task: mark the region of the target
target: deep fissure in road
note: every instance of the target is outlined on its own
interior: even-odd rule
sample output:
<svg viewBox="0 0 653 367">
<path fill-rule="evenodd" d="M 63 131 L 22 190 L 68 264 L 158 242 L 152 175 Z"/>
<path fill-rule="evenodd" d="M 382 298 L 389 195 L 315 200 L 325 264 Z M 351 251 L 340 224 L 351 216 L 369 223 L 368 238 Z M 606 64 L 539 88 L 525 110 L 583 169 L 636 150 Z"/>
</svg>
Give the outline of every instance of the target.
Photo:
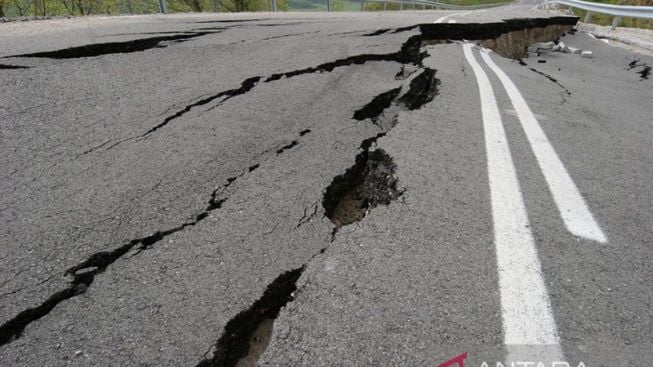
<svg viewBox="0 0 653 367">
<path fill-rule="evenodd" d="M 377 95 L 367 104 L 355 112 L 353 118 L 357 120 L 371 119 L 372 123 L 382 128 L 383 131 L 361 142 L 360 147 L 363 151 L 356 156 L 354 165 L 341 175 L 334 177 L 330 185 L 326 188 L 322 203 L 326 215 L 334 224 L 333 236 L 342 227 L 361 220 L 365 217 L 368 211 L 380 205 L 387 205 L 401 196 L 402 192 L 397 188 L 396 165 L 388 154 L 383 149 L 374 149 L 376 141 L 397 125 L 399 111 L 405 110 L 416 110 L 432 100 L 438 93 L 439 80 L 435 77 L 436 71 L 426 67 L 422 67 L 422 71 L 410 80 L 407 90 L 404 94 L 400 95 L 404 87 L 395 88 Z M 392 116 L 388 116 L 387 112 L 391 112 Z"/>
<path fill-rule="evenodd" d="M 26 66 L 13 65 L 5 64 L 0 64 L 0 70 L 5 69 L 3 70 L 21 69 L 29 69 L 32 67 Z"/>
<path fill-rule="evenodd" d="M 141 135 L 145 137 L 196 107 L 225 96 L 221 103 L 235 96 L 247 93 L 258 84 L 311 73 L 330 72 L 338 67 L 363 64 L 372 61 L 388 61 L 401 63 L 404 68 L 410 63 L 423 71 L 413 78 L 412 72 L 394 76 L 398 80 L 411 78 L 408 91 L 400 96 L 391 91 L 371 102 L 358 117 L 364 116 L 377 122 L 382 131 L 362 142 L 360 146 L 363 151 L 356 156 L 354 165 L 342 175 L 336 177 L 326 190 L 322 203 L 327 215 L 335 224 L 335 231 L 350 220 L 361 220 L 369 209 L 377 205 L 387 205 L 402 194 L 397 188 L 396 167 L 391 157 L 382 149 L 374 149 L 375 142 L 396 125 L 398 111 L 417 109 L 431 101 L 436 94 L 439 81 L 435 76 L 435 70 L 422 67 L 422 61 L 427 54 L 420 49 L 422 45 L 431 41 L 446 42 L 450 40 L 475 39 L 494 39 L 511 32 L 553 25 L 571 28 L 576 19 L 569 17 L 543 19 L 511 20 L 500 23 L 482 24 L 431 24 L 410 27 L 419 27 L 421 34 L 409 37 L 398 52 L 387 54 L 368 54 L 352 56 L 315 66 L 271 75 L 265 79 L 258 77 L 249 78 L 242 82 L 239 88 L 224 91 L 191 104 Z M 258 168 L 261 163 L 257 163 L 239 175 L 228 179 L 226 184 L 213 191 L 207 207 L 194 219 L 171 229 L 160 231 L 148 236 L 132 240 L 110 251 L 103 251 L 93 254 L 81 263 L 64 272 L 73 277 L 67 288 L 53 294 L 40 305 L 26 309 L 10 320 L 0 326 L 0 346 L 20 337 L 26 326 L 46 315 L 60 303 L 85 292 L 92 284 L 96 275 L 105 271 L 109 266 L 132 250 L 142 251 L 172 234 L 194 225 L 208 217 L 210 212 L 221 207 L 226 198 L 220 196 L 223 190 L 244 175 Z M 232 361 L 235 356 L 248 355 L 241 342 L 251 337 L 253 324 L 255 330 L 266 320 L 275 318 L 279 310 L 290 300 L 295 281 L 301 274 L 303 267 L 282 275 L 270 285 L 261 299 L 229 323 L 217 345 L 226 359 L 212 359 L 201 363 L 215 363 L 211 361 Z M 20 55 L 24 57 L 47 57 L 60 59 L 97 56 L 112 53 L 136 52 L 156 47 L 166 47 L 162 42 L 182 42 L 211 32 L 192 33 L 122 42 L 97 44 L 54 51 Z M 260 317 L 261 307 L 269 305 L 278 307 L 274 312 L 264 314 L 273 317 Z M 277 151 L 277 155 L 297 145 L 293 143 Z M 505 50 L 505 42 L 495 42 L 498 50 Z M 537 36 L 529 36 L 522 51 Z M 392 101 L 388 105 L 388 96 L 393 96 Z M 301 137 L 310 130 L 303 130 Z"/>
<path fill-rule="evenodd" d="M 192 33 L 187 33 L 168 36 L 155 37 L 131 40 L 129 41 L 113 42 L 93 44 L 50 51 L 31 53 L 4 57 L 48 58 L 55 59 L 70 59 L 77 58 L 94 57 L 111 54 L 139 52 L 154 48 L 164 48 L 168 46 L 163 42 L 184 42 L 196 37 L 204 36 L 215 32 L 196 32 Z"/>
<path fill-rule="evenodd" d="M 227 182 L 213 191 L 204 210 L 195 216 L 195 218 L 176 227 L 160 231 L 145 237 L 134 239 L 112 250 L 98 252 L 91 255 L 84 261 L 66 270 L 64 274 L 72 277 L 68 287 L 53 294 L 38 306 L 26 309 L 0 326 L 0 347 L 21 337 L 26 326 L 35 321 L 45 316 L 60 303 L 84 293 L 93 282 L 96 275 L 104 272 L 108 267 L 134 249 L 136 254 L 147 249 L 170 235 L 196 225 L 208 217 L 211 212 L 221 208 L 227 198 L 223 196 L 224 191 L 240 178 L 245 175 L 254 171 L 260 167 L 260 162 L 249 167 L 238 175 L 228 178 Z M 299 136 L 302 137 L 310 133 L 310 129 L 306 129 L 299 132 Z M 277 156 L 294 147 L 296 144 L 291 147 L 287 147 L 281 153 L 277 152 Z"/>
<path fill-rule="evenodd" d="M 400 196 L 401 192 L 397 189 L 396 166 L 391 157 L 381 149 L 372 150 L 368 148 L 356 156 L 355 164 L 343 174 L 335 177 L 332 182 L 327 188 L 322 203 L 325 210 L 325 215 L 335 224 L 334 234 L 343 226 L 362 220 L 369 210 L 381 204 L 386 205 Z"/>
<path fill-rule="evenodd" d="M 304 265 L 302 267 L 283 273 L 268 285 L 263 295 L 248 308 L 235 316 L 227 323 L 220 337 L 214 347 L 214 352 L 212 356 L 200 362 L 197 367 L 233 367 L 242 359 L 248 359 L 246 365 L 255 367 L 258 359 L 264 350 L 271 333 L 271 321 L 276 319 L 282 307 L 293 299 L 293 292 L 297 289 L 296 282 L 304 270 Z M 253 340 L 254 334 L 259 334 L 259 340 Z M 266 328 L 262 332 L 261 328 Z M 257 349 L 256 344 L 260 345 Z"/>
<path fill-rule="evenodd" d="M 222 91 L 186 106 L 142 134 L 139 138 L 144 138 L 185 114 L 195 107 L 207 104 L 221 97 L 226 97 L 211 109 L 217 107 L 231 98 L 248 92 L 261 82 L 266 83 L 307 74 L 326 72 L 330 72 L 339 67 L 365 64 L 369 62 L 380 61 L 397 62 L 403 65 L 402 71 L 394 77 L 398 80 L 409 77 L 413 72 L 406 71 L 405 66 L 409 64 L 420 65 L 427 53 L 421 50 L 422 44 L 449 42 L 453 40 L 480 40 L 483 45 L 507 57 L 519 58 L 525 54 L 528 45 L 551 38 L 558 38 L 559 34 L 572 28 L 578 18 L 570 17 L 556 17 L 543 19 L 512 19 L 497 23 L 471 24 L 466 23 L 440 24 L 424 24 L 395 29 L 392 33 L 396 33 L 419 28 L 420 34 L 409 37 L 402 45 L 398 52 L 383 54 L 364 54 L 351 56 L 311 67 L 273 74 L 266 77 L 262 76 L 256 76 L 244 80 L 239 88 Z M 378 31 L 384 31 L 378 34 L 386 34 L 386 28 Z M 523 33 L 514 37 L 514 32 Z M 200 32 L 192 36 L 204 35 Z"/>
</svg>

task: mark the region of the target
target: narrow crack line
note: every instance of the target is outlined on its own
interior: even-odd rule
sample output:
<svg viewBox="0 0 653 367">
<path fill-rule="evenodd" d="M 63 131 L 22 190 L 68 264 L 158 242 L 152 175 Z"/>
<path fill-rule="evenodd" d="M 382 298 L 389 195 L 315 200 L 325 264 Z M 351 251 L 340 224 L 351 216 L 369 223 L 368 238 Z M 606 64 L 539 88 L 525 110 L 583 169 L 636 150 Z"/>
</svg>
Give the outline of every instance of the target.
<svg viewBox="0 0 653 367">
<path fill-rule="evenodd" d="M 555 78 L 551 75 L 547 73 L 542 72 L 532 67 L 531 67 L 527 64 L 521 59 L 519 59 L 519 64 L 528 68 L 529 70 L 546 78 L 550 81 L 554 83 L 564 90 L 564 91 L 569 97 L 573 94 Z"/>
<path fill-rule="evenodd" d="M 82 156 L 90 153 L 103 147 L 108 144 L 115 139 L 111 138 L 100 144 L 92 147 L 88 149 L 83 152 L 78 154 L 74 159 L 77 159 Z"/>
<path fill-rule="evenodd" d="M 313 32 L 308 32 L 296 33 L 281 35 L 267 37 L 260 40 L 261 41 L 266 41 L 276 39 L 291 37 L 298 36 L 302 36 L 306 35 L 319 33 L 321 31 L 311 31 Z"/>
<path fill-rule="evenodd" d="M 286 145 L 285 145 L 276 151 L 276 154 L 279 155 L 283 153 L 287 150 L 291 149 L 299 144 L 299 141 L 297 140 L 293 140 L 292 142 Z"/>
<path fill-rule="evenodd" d="M 311 221 L 317 214 L 318 206 L 318 202 L 317 201 L 310 205 L 308 208 L 304 208 L 304 211 L 302 216 L 299 220 L 296 226 L 296 228 L 298 228 L 303 225 Z M 309 213 L 309 208 L 313 208 L 313 212 Z"/>
<path fill-rule="evenodd" d="M 95 57 L 110 54 L 139 52 L 154 48 L 163 48 L 168 47 L 162 42 L 184 42 L 194 38 L 213 33 L 214 32 L 193 32 L 195 33 L 177 34 L 173 35 L 138 39 L 127 41 L 102 43 L 92 44 L 49 51 L 7 56 L 1 58 L 14 58 L 18 57 L 31 58 L 70 59 L 78 58 Z"/>
<path fill-rule="evenodd" d="M 362 35 L 362 36 L 367 37 L 376 36 L 384 34 L 391 31 L 393 29 L 387 28 L 383 28 L 385 29 L 379 29 L 375 31 L 368 33 Z"/>
<path fill-rule="evenodd" d="M 29 324 L 40 319 L 45 316 L 60 303 L 84 293 L 92 284 L 96 275 L 103 273 L 107 268 L 130 252 L 135 252 L 129 258 L 133 257 L 148 249 L 165 238 L 186 228 L 194 226 L 210 216 L 211 212 L 221 208 L 228 198 L 224 196 L 225 190 L 240 178 L 260 168 L 261 162 L 250 166 L 238 175 L 228 178 L 226 183 L 218 187 L 212 192 L 205 208 L 191 220 L 185 222 L 178 226 L 169 229 L 158 231 L 145 237 L 133 239 L 112 250 L 102 251 L 92 254 L 85 260 L 65 271 L 63 275 L 72 277 L 68 287 L 53 294 L 38 306 L 26 309 L 0 326 L 0 346 L 7 344 L 21 337 L 24 330 Z M 299 132 L 300 137 L 309 133 L 311 129 L 306 129 Z M 284 152 L 293 148 L 289 146 Z"/>
<path fill-rule="evenodd" d="M 220 102 L 223 103 L 233 97 L 247 93 L 253 88 L 254 88 L 261 78 L 257 76 L 247 79 L 241 83 L 240 87 L 220 92 L 214 95 L 209 96 L 186 106 L 172 115 L 167 117 L 159 124 L 149 129 L 138 138 L 140 140 L 145 138 L 149 135 L 165 126 L 172 121 L 182 116 L 190 111 L 195 107 L 205 105 L 221 97 L 226 97 Z"/>
</svg>

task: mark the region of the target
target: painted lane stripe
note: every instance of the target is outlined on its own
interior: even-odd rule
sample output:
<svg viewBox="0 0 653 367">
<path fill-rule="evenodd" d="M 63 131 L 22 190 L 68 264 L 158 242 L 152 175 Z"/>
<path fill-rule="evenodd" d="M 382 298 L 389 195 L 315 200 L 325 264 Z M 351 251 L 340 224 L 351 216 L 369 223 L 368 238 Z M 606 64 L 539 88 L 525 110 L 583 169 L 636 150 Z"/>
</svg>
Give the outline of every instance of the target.
<svg viewBox="0 0 653 367">
<path fill-rule="evenodd" d="M 436 24 L 444 22 L 444 20 L 445 20 L 453 15 L 453 14 L 451 15 L 443 16 L 434 21 L 433 23 Z"/>
<path fill-rule="evenodd" d="M 495 242 L 504 333 L 504 341 L 507 346 L 523 345 L 550 346 L 549 357 L 563 359 L 559 346 L 559 338 L 530 227 L 524 202 L 495 96 L 488 77 L 475 58 L 470 44 L 463 44 L 464 54 L 476 77 L 480 96 L 487 157 Z"/>
<path fill-rule="evenodd" d="M 495 64 L 487 52 L 482 52 L 482 58 L 497 76 L 503 85 L 517 114 L 531 147 L 567 229 L 574 235 L 599 242 L 605 243 L 607 239 L 591 213 L 577 187 L 555 151 L 534 115 L 523 97 L 509 77 Z"/>
<path fill-rule="evenodd" d="M 451 17 L 455 16 L 460 17 L 465 16 L 475 11 L 466 11 L 468 12 L 463 12 L 450 14 L 439 18 L 436 21 L 432 22 L 436 24 L 439 23 L 444 23 L 444 21 Z"/>
</svg>

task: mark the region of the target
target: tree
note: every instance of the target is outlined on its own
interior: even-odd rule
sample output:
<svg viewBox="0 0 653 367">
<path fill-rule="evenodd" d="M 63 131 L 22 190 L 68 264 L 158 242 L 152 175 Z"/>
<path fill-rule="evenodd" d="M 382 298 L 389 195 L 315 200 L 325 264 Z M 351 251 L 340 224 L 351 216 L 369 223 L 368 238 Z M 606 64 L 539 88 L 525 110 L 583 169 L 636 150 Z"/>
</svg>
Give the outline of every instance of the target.
<svg viewBox="0 0 653 367">
<path fill-rule="evenodd" d="M 343 0 L 331 0 L 330 7 L 331 10 L 334 11 L 345 11 L 345 1 Z"/>
<path fill-rule="evenodd" d="M 13 4 L 17 12 L 17 15 L 22 17 L 28 15 L 29 10 L 32 5 L 32 4 L 31 0 L 13 0 Z"/>
</svg>

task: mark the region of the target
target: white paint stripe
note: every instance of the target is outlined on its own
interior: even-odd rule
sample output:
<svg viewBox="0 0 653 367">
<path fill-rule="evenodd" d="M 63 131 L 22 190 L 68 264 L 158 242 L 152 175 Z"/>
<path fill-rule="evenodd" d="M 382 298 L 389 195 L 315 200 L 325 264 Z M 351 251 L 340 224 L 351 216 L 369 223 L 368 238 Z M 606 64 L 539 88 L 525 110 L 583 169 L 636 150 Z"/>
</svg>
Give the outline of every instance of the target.
<svg viewBox="0 0 653 367">
<path fill-rule="evenodd" d="M 448 23 L 457 23 L 457 21 L 455 20 L 449 20 Z"/>
<path fill-rule="evenodd" d="M 607 241 L 606 237 L 592 215 L 577 187 L 552 146 L 543 130 L 521 94 L 511 80 L 493 61 L 487 52 L 482 52 L 482 57 L 497 76 L 503 85 L 512 103 L 543 174 L 566 227 L 573 235 L 603 243 Z"/>
<path fill-rule="evenodd" d="M 534 242 L 530 229 L 526 210 L 508 143 L 494 93 L 488 77 L 475 58 L 470 44 L 464 44 L 463 48 L 465 56 L 477 79 L 481 103 L 488 164 L 488 172 L 494 228 L 494 239 L 496 250 L 505 344 L 509 346 L 520 345 L 550 345 L 558 355 L 549 355 L 553 358 L 563 358 L 559 346 L 559 339 Z"/>
<path fill-rule="evenodd" d="M 453 15 L 454 14 L 445 16 L 439 18 L 433 22 L 434 24 L 441 23 L 448 18 Z"/>
<path fill-rule="evenodd" d="M 464 12 L 456 13 L 445 16 L 439 18 L 435 21 L 432 23 L 442 23 L 449 18 L 454 16 L 459 17 L 463 17 L 475 11 L 466 11 L 468 12 Z M 449 23 L 456 22 L 454 21 L 450 21 Z"/>
</svg>

